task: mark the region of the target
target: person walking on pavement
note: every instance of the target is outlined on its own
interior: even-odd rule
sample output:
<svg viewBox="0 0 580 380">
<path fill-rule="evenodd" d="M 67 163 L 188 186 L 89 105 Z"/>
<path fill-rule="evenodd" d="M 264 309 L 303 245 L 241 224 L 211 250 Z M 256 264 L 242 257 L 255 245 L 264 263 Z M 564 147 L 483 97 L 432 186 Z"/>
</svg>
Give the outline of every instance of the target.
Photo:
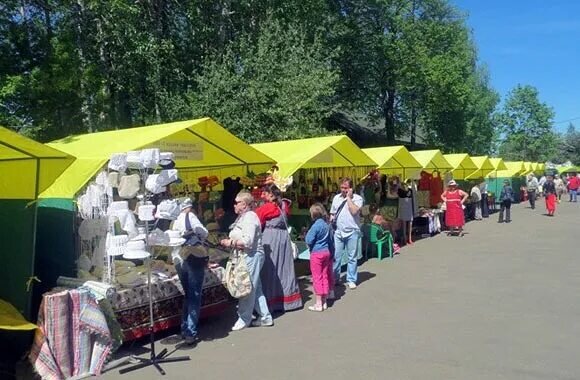
<svg viewBox="0 0 580 380">
<path fill-rule="evenodd" d="M 511 220 L 511 205 L 514 200 L 513 190 L 510 184 L 509 180 L 505 180 L 504 185 L 501 191 L 499 200 L 500 200 L 501 205 L 498 222 L 503 224 L 504 220 L 504 210 L 505 212 L 505 222 L 510 224 Z"/>
<path fill-rule="evenodd" d="M 546 206 L 548 216 L 554 216 L 556 208 L 556 190 L 554 182 L 552 176 L 548 176 L 545 184 L 544 185 L 544 190 Z"/>
<path fill-rule="evenodd" d="M 554 183 L 556 188 L 557 198 L 557 202 L 559 203 L 561 202 L 561 198 L 566 189 L 566 185 L 563 180 L 559 175 L 555 175 Z"/>
<path fill-rule="evenodd" d="M 340 271 L 343 251 L 347 249 L 348 258 L 346 282 L 349 289 L 356 289 L 357 285 L 357 258 L 358 240 L 360 236 L 360 219 L 359 212 L 363 204 L 363 199 L 360 195 L 353 193 L 353 184 L 351 178 L 343 178 L 340 187 L 340 193 L 336 195 L 333 199 L 330 211 L 331 217 L 331 222 L 335 230 L 334 237 L 335 254 L 333 267 L 335 283 L 338 283 L 340 278 Z"/>
<path fill-rule="evenodd" d="M 486 181 L 482 178 L 480 181 L 481 203 L 482 217 L 484 218 L 488 218 L 489 216 L 488 192 L 488 186 Z"/>
<path fill-rule="evenodd" d="M 535 209 L 535 203 L 537 195 L 536 196 L 539 185 L 537 178 L 532 174 L 529 174 L 527 178 L 527 189 L 529 204 L 530 202 L 531 209 Z"/>
<path fill-rule="evenodd" d="M 568 182 L 568 188 L 570 196 L 569 202 L 577 202 L 577 193 L 580 186 L 580 180 L 574 172 Z"/>
</svg>

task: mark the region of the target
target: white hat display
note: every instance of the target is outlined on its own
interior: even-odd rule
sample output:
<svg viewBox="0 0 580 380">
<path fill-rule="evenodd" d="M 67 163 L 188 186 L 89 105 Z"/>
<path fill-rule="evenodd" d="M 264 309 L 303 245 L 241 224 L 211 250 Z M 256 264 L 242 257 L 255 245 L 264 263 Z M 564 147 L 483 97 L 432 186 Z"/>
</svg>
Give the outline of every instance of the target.
<svg viewBox="0 0 580 380">
<path fill-rule="evenodd" d="M 179 179 L 178 174 L 178 170 L 176 169 L 167 169 L 165 170 L 161 170 L 156 180 L 159 185 L 164 186 L 168 185 L 178 180 Z"/>
<path fill-rule="evenodd" d="M 159 158 L 159 165 L 168 165 L 172 163 L 173 160 L 174 162 L 174 153 L 170 152 L 161 152 Z"/>
<path fill-rule="evenodd" d="M 128 201 L 115 201 L 110 203 L 108 208 L 107 211 L 109 214 L 116 211 L 123 210 L 128 210 Z"/>
<path fill-rule="evenodd" d="M 111 156 L 109 160 L 108 167 L 108 168 L 115 171 L 124 172 L 127 167 L 127 154 L 125 153 L 116 153 L 112 155 Z"/>
<path fill-rule="evenodd" d="M 145 167 L 142 162 L 141 157 L 141 151 L 128 151 L 126 154 L 126 160 L 127 168 L 136 169 L 144 169 Z"/>
<path fill-rule="evenodd" d="M 146 247 L 145 242 L 141 240 L 135 241 L 129 241 L 126 247 L 126 251 L 123 255 L 123 258 L 128 259 L 144 259 L 150 257 L 150 252 L 146 251 Z"/>
<path fill-rule="evenodd" d="M 146 168 L 150 168 L 155 169 L 157 166 L 159 162 L 160 156 L 160 151 L 157 147 L 152 149 L 143 149 L 140 154 L 140 158 L 142 165 Z"/>
<path fill-rule="evenodd" d="M 158 194 L 163 192 L 166 191 L 166 186 L 160 184 L 158 180 L 159 176 L 159 174 L 152 174 L 147 177 L 147 179 L 145 183 L 145 188 L 149 191 L 154 194 Z"/>
<path fill-rule="evenodd" d="M 145 227 L 137 227 L 137 235 L 132 236 L 129 240 L 131 241 L 140 240 L 145 240 L 147 237 Z"/>
<path fill-rule="evenodd" d="M 172 220 L 176 220 L 180 213 L 180 209 L 178 201 L 174 199 L 170 200 L 164 200 L 157 206 L 157 210 L 155 216 L 156 218 L 161 219 Z"/>
<path fill-rule="evenodd" d="M 166 246 L 169 244 L 170 240 L 169 236 L 166 234 L 161 230 L 157 228 L 151 232 L 148 237 L 148 243 L 152 246 Z"/>
<path fill-rule="evenodd" d="M 108 222 L 106 218 L 98 218 L 94 219 L 84 219 L 81 223 L 78 230 L 79 237 L 83 240 L 90 240 L 96 237 L 104 236 L 107 230 Z"/>
<path fill-rule="evenodd" d="M 180 205 L 180 210 L 184 210 L 185 208 L 192 207 L 193 203 L 191 199 L 190 198 L 187 198 L 183 199 Z"/>
<path fill-rule="evenodd" d="M 138 216 L 141 221 L 152 221 L 156 218 L 154 216 L 155 206 L 151 204 L 143 204 L 145 205 L 140 205 L 138 209 Z"/>
<path fill-rule="evenodd" d="M 129 239 L 127 235 L 117 235 L 107 234 L 106 243 L 106 251 L 108 256 L 120 256 L 126 253 L 127 249 L 127 246 Z"/>
</svg>

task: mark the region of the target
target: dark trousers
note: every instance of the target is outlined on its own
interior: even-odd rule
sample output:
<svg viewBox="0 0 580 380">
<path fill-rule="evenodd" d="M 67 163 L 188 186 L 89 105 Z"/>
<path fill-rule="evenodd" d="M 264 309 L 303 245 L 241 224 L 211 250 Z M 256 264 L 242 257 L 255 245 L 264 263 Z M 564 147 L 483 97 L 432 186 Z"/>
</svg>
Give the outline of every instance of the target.
<svg viewBox="0 0 580 380">
<path fill-rule="evenodd" d="M 499 215 L 499 222 L 503 222 L 504 220 L 504 211 L 505 209 L 506 216 L 505 221 L 510 223 L 511 219 L 511 200 L 505 200 L 501 202 L 501 207 Z"/>
<path fill-rule="evenodd" d="M 202 289 L 205 271 L 208 261 L 208 257 L 200 258 L 190 255 L 186 260 L 180 263 L 176 263 L 175 267 L 184 291 L 184 295 L 182 317 L 181 332 L 184 337 L 193 337 L 197 335 L 197 326 L 200 312 L 202 296 Z"/>
<path fill-rule="evenodd" d="M 482 213 L 482 217 L 485 218 L 489 217 L 489 210 L 488 197 L 487 193 L 482 193 L 481 206 Z"/>
<path fill-rule="evenodd" d="M 535 209 L 536 195 L 536 190 L 529 190 L 528 193 L 528 198 L 530 205 L 532 209 Z"/>
</svg>

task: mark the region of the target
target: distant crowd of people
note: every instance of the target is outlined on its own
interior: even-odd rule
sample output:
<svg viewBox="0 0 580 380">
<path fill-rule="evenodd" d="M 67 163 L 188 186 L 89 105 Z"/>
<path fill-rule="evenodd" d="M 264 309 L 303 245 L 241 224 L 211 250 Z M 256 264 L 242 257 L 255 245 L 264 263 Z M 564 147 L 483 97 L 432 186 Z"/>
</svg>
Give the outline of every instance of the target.
<svg viewBox="0 0 580 380">
<path fill-rule="evenodd" d="M 577 202 L 577 196 L 580 185 L 580 174 L 572 173 L 565 176 L 561 176 L 557 174 L 553 175 L 544 175 L 538 179 L 534 174 L 529 174 L 526 183 L 526 189 L 531 209 L 535 209 L 537 199 L 543 196 L 545 199 L 547 214 L 550 216 L 554 216 L 556 209 L 556 205 L 561 202 L 563 194 L 569 193 L 569 202 Z"/>
</svg>

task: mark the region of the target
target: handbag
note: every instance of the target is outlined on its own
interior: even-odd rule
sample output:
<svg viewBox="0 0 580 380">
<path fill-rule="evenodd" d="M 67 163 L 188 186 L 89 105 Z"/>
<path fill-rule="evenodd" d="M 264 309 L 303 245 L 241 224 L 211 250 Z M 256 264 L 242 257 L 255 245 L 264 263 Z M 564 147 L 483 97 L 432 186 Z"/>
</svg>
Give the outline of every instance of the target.
<svg viewBox="0 0 580 380">
<path fill-rule="evenodd" d="M 223 283 L 232 297 L 239 299 L 248 296 L 253 290 L 249 271 L 246 262 L 244 253 L 239 253 L 238 250 L 234 250 L 226 265 L 225 273 Z"/>
<path fill-rule="evenodd" d="M 185 217 L 185 226 L 186 230 L 184 236 L 186 240 L 180 252 L 182 259 L 186 259 L 190 255 L 200 258 L 205 258 L 209 256 L 207 248 L 203 245 L 201 241 L 197 236 L 191 225 L 189 218 L 189 213 L 187 213 Z"/>
</svg>

